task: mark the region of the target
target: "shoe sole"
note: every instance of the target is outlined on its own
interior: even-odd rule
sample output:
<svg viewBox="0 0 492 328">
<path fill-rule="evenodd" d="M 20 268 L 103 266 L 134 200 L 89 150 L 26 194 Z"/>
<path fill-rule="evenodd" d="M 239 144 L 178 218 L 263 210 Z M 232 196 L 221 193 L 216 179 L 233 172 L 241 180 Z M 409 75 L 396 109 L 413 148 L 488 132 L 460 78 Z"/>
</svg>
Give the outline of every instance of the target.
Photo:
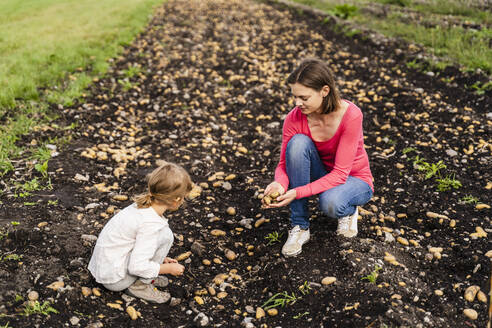
<svg viewBox="0 0 492 328">
<path fill-rule="evenodd" d="M 287 254 L 283 252 L 281 253 L 286 257 L 294 257 L 298 255 L 302 252 L 302 246 L 306 244 L 309 240 L 310 239 L 306 240 L 301 246 L 301 248 L 298 252 L 291 254 Z"/>
<path fill-rule="evenodd" d="M 160 302 L 153 300 L 146 299 L 141 297 L 134 294 L 129 290 L 127 289 L 125 292 L 127 295 L 144 300 L 148 302 L 150 302 L 158 304 L 163 304 L 169 301 L 171 298 L 170 294 L 168 294 L 169 298 L 168 296 L 164 301 Z"/>
<path fill-rule="evenodd" d="M 342 236 L 348 238 L 352 238 L 356 236 L 357 236 L 358 232 L 357 231 L 353 231 L 349 230 L 350 231 L 345 231 L 347 232 L 337 234 L 337 235 Z"/>
</svg>

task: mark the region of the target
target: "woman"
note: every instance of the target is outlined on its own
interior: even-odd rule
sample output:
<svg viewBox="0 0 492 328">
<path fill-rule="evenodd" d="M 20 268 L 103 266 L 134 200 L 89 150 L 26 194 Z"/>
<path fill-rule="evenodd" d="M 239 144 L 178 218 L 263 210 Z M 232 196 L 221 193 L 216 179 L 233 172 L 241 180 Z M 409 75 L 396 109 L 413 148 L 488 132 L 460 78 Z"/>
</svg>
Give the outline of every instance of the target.
<svg viewBox="0 0 492 328">
<path fill-rule="evenodd" d="M 291 214 L 291 228 L 288 239 L 282 249 L 283 256 L 295 256 L 302 252 L 302 245 L 310 239 L 309 224 L 308 197 L 319 194 L 320 208 L 327 216 L 338 219 L 337 234 L 350 238 L 357 235 L 358 205 L 363 205 L 371 199 L 373 192 L 372 176 L 367 154 L 364 148 L 362 124 L 363 113 L 356 105 L 340 98 L 333 74 L 327 65 L 319 59 L 305 59 L 289 76 L 287 81 L 295 98 L 295 107 L 284 119 L 280 160 L 275 172 L 275 181 L 266 186 L 264 194 L 268 195 L 277 192 L 281 195 L 276 198 L 277 203 L 263 204 L 268 208 L 276 208 L 290 204 Z"/>
</svg>

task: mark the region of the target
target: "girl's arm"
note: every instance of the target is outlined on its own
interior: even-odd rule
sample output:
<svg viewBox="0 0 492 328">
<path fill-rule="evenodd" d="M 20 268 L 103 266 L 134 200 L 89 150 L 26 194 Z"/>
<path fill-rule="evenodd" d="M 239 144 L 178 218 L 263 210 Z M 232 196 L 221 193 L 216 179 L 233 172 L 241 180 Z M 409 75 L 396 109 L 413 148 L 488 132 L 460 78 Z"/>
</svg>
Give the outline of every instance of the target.
<svg viewBox="0 0 492 328">
<path fill-rule="evenodd" d="M 160 264 L 151 260 L 154 256 L 158 246 L 158 242 L 159 232 L 162 226 L 155 223 L 144 222 L 139 226 L 139 230 L 137 232 L 135 244 L 130 256 L 130 259 L 128 265 L 128 270 L 130 274 L 144 278 L 152 278 L 158 276 L 160 269 Z"/>
</svg>

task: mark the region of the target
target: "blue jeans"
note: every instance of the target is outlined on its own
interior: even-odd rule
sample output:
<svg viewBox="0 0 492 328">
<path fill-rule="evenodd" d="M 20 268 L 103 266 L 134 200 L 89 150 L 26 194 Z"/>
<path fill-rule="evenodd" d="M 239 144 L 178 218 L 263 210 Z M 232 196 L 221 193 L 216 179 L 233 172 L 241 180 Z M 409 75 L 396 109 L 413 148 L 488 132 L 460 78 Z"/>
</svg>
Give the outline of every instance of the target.
<svg viewBox="0 0 492 328">
<path fill-rule="evenodd" d="M 285 157 L 287 174 L 289 178 L 289 189 L 305 185 L 322 177 L 328 173 L 321 159 L 314 143 L 309 137 L 303 134 L 296 134 L 290 140 L 287 145 Z M 371 187 L 367 183 L 360 179 L 349 175 L 345 183 L 332 188 L 320 194 L 319 199 L 319 203 L 321 211 L 331 218 L 341 218 L 345 216 L 352 215 L 355 211 L 357 206 L 366 204 L 371 198 L 373 194 Z M 291 226 L 299 225 L 303 229 L 309 228 L 309 221 L 308 198 L 295 199 L 290 203 L 291 215 Z"/>
</svg>

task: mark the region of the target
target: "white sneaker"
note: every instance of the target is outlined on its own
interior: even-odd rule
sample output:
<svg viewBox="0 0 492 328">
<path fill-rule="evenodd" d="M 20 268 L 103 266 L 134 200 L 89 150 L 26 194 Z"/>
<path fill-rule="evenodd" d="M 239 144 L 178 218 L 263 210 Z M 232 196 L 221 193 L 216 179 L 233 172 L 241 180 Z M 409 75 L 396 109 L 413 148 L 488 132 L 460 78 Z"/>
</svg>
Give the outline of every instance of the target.
<svg viewBox="0 0 492 328">
<path fill-rule="evenodd" d="M 288 238 L 286 242 L 282 248 L 282 254 L 287 257 L 290 256 L 295 256 L 301 253 L 302 249 L 302 245 L 309 241 L 310 237 L 310 233 L 309 229 L 305 230 L 301 229 L 300 226 L 294 226 L 289 232 Z"/>
<path fill-rule="evenodd" d="M 338 222 L 337 235 L 341 235 L 348 238 L 351 238 L 356 236 L 358 232 L 357 226 L 358 216 L 358 207 L 356 207 L 356 211 L 352 215 L 343 217 L 338 220 Z"/>
</svg>

